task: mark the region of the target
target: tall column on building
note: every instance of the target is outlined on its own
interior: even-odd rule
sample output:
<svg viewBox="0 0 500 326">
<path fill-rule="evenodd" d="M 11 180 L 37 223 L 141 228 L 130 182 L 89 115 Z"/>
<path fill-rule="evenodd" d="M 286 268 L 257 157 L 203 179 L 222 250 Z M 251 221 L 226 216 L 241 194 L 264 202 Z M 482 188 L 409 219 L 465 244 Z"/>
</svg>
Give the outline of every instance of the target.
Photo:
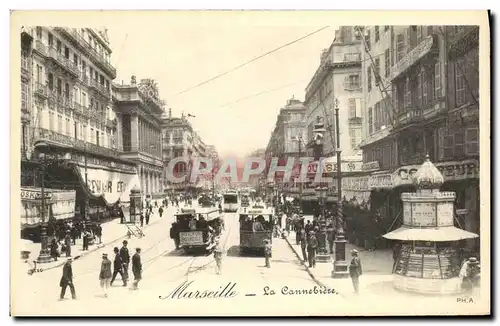
<svg viewBox="0 0 500 326">
<path fill-rule="evenodd" d="M 139 146 L 139 120 L 137 115 L 132 115 L 131 118 L 131 151 L 137 151 Z"/>
</svg>

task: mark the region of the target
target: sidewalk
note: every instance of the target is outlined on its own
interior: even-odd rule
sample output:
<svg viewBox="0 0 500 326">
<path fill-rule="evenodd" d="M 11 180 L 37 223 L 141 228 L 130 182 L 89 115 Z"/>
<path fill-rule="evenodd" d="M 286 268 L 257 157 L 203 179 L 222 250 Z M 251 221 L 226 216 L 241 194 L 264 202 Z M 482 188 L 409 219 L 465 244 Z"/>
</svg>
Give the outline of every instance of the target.
<svg viewBox="0 0 500 326">
<path fill-rule="evenodd" d="M 362 263 L 363 273 L 360 284 L 360 292 L 369 292 L 372 294 L 382 294 L 395 291 L 392 287 L 392 254 L 391 250 L 368 251 L 348 243 L 346 245 L 346 260 L 349 261 L 351 256 L 349 252 L 353 249 L 357 249 Z M 308 273 L 318 285 L 329 287 L 346 296 L 349 296 L 354 292 L 350 278 L 338 279 L 332 279 L 333 263 L 333 259 L 327 263 L 321 263 L 317 262 L 315 268 L 309 268 L 307 262 L 303 263 Z M 286 239 L 285 239 L 289 246 L 295 253 L 298 258 L 302 261 L 302 253 L 300 245 L 296 245 L 295 240 L 295 232 L 291 231 Z M 334 254 L 330 256 L 334 257 Z"/>
<path fill-rule="evenodd" d="M 101 224 L 102 230 L 102 244 L 97 244 L 89 245 L 89 250 L 83 252 L 83 239 L 76 239 L 76 244 L 71 247 L 73 260 L 79 259 L 97 250 L 126 238 L 128 229 L 126 225 L 120 223 L 120 218 L 117 218 Z M 31 262 L 37 259 L 40 249 L 40 243 L 32 243 L 28 244 L 23 244 L 22 246 L 30 251 L 30 257 L 25 262 Z M 37 265 L 38 269 L 48 270 L 62 266 L 65 262 L 66 258 L 64 254 L 62 254 L 57 261 Z M 151 216 L 149 225 L 144 225 L 143 230 L 155 224 L 161 220 L 159 216 L 157 208 L 153 208 L 153 213 Z M 170 206 L 163 212 L 162 219 L 168 218 L 172 216 L 177 208 Z"/>
</svg>

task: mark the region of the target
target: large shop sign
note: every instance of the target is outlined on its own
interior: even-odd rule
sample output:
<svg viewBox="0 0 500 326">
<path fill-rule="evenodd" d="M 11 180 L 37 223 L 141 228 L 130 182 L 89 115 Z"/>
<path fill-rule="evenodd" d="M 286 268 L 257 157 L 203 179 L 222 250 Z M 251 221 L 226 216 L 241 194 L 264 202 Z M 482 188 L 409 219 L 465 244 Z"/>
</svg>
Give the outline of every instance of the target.
<svg viewBox="0 0 500 326">
<path fill-rule="evenodd" d="M 73 190 L 67 190 L 53 189 L 47 188 L 44 193 L 45 200 L 44 204 L 45 210 L 45 218 L 51 216 L 57 219 L 65 219 L 74 217 L 75 211 L 75 202 L 76 192 Z M 41 209 L 42 203 L 40 199 L 42 198 L 40 188 L 21 188 L 21 204 L 20 211 L 21 225 L 22 227 L 33 226 L 41 222 Z"/>
<path fill-rule="evenodd" d="M 135 187 L 140 189 L 140 181 L 137 174 L 128 173 L 124 173 L 95 168 L 86 168 L 79 166 L 77 166 L 83 180 L 85 180 L 85 173 L 87 173 L 87 183 L 89 188 L 93 195 L 98 196 L 103 196 L 108 204 L 112 204 L 120 200 L 128 203 L 130 190 Z"/>
<path fill-rule="evenodd" d="M 390 80 L 392 80 L 401 74 L 423 57 L 430 52 L 433 47 L 434 43 L 434 36 L 429 36 L 421 42 L 412 50 L 392 67 L 391 70 Z"/>
<path fill-rule="evenodd" d="M 405 185 L 409 185 L 413 183 L 413 176 L 421 166 L 419 165 L 413 165 L 411 166 L 405 166 L 398 169 L 393 173 L 375 174 L 371 175 L 369 181 L 369 187 L 374 189 L 379 188 L 390 188 Z M 479 166 L 477 160 L 467 160 L 463 161 L 456 161 L 435 163 L 435 165 L 442 174 L 445 181 L 453 181 L 479 178 Z"/>
<path fill-rule="evenodd" d="M 477 160 L 467 160 L 463 161 L 440 162 L 435 164 L 436 168 L 440 171 L 443 176 L 445 181 L 455 181 L 475 178 L 479 178 L 479 166 Z M 417 170 L 421 166 L 415 165 L 413 166 L 406 166 L 399 169 L 393 174 L 394 186 L 405 185 L 411 184 L 413 181 L 413 175 Z"/>
<path fill-rule="evenodd" d="M 342 172 L 358 172 L 362 171 L 362 165 L 363 165 L 361 161 L 345 161 L 341 163 Z M 337 163 L 333 161 L 329 160 L 330 161 L 323 161 L 323 174 L 327 174 L 337 172 Z M 308 167 L 307 174 L 314 174 L 318 171 L 319 161 L 314 161 L 309 163 Z"/>
</svg>

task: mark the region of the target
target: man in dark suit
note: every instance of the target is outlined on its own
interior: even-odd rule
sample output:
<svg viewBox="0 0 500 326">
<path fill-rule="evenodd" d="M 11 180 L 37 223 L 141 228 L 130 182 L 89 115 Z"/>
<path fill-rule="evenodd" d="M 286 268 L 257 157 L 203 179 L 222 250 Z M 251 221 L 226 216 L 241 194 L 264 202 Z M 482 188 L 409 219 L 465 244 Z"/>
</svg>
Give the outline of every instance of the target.
<svg viewBox="0 0 500 326">
<path fill-rule="evenodd" d="M 128 241 L 126 240 L 122 241 L 123 245 L 119 252 L 122 261 L 123 267 L 123 275 L 125 280 L 128 280 L 128 268 L 130 260 L 130 256 L 128 248 L 127 249 Z"/>
<path fill-rule="evenodd" d="M 123 283 L 123 287 L 127 285 L 127 280 L 124 275 L 123 270 L 123 264 L 118 247 L 115 247 L 114 250 L 115 256 L 113 266 L 113 274 L 110 283 L 110 285 L 112 285 L 118 273 L 120 275 Z"/>
<path fill-rule="evenodd" d="M 65 296 L 66 289 L 69 285 L 71 291 L 72 299 L 76 299 L 76 293 L 75 288 L 73 284 L 72 261 L 72 258 L 69 258 L 63 266 L 63 273 L 60 282 L 61 291 L 60 296 L 60 300 L 63 300 Z"/>
<path fill-rule="evenodd" d="M 139 281 L 142 279 L 142 264 L 140 255 L 141 251 L 141 248 L 137 248 L 135 253 L 132 258 L 132 270 L 134 275 L 133 290 L 137 290 Z"/>
</svg>

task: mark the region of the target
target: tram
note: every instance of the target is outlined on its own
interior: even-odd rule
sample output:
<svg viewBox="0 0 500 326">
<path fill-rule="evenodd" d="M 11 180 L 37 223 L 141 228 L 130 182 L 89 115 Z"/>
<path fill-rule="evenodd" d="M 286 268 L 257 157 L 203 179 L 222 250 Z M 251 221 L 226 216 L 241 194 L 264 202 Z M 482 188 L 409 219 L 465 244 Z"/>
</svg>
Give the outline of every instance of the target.
<svg viewBox="0 0 500 326">
<path fill-rule="evenodd" d="M 274 221 L 274 212 L 273 208 L 269 208 L 261 204 L 249 207 L 248 209 L 240 210 L 239 218 L 240 230 L 240 252 L 244 253 L 257 252 L 263 253 L 265 244 L 263 240 L 267 239 L 272 242 L 272 233 Z"/>
<path fill-rule="evenodd" d="M 226 212 L 237 212 L 239 207 L 239 199 L 238 192 L 234 190 L 230 190 L 223 194 L 223 211 Z"/>
<path fill-rule="evenodd" d="M 221 233 L 223 223 L 221 215 L 217 209 L 204 207 L 200 207 L 196 209 L 189 207 L 191 208 L 181 208 L 175 215 L 178 226 L 179 238 L 179 245 L 185 252 L 206 251 L 211 251 L 215 245 L 215 240 Z"/>
</svg>

